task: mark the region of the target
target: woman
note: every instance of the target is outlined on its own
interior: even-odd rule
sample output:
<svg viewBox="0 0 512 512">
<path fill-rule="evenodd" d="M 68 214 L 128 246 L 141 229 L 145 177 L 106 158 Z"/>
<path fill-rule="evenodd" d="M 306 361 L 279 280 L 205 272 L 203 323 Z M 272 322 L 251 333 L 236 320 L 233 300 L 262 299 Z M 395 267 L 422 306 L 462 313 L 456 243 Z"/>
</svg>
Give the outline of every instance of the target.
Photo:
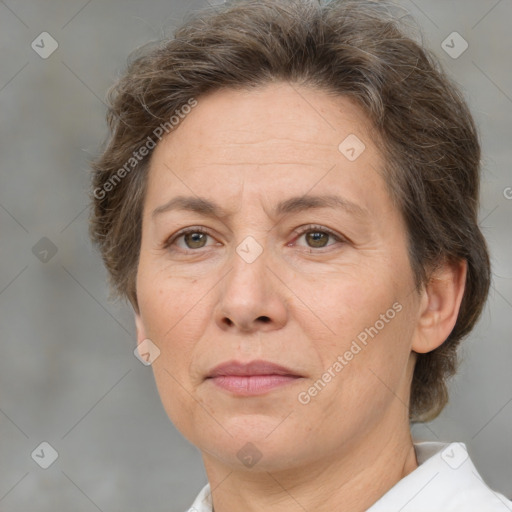
<svg viewBox="0 0 512 512">
<path fill-rule="evenodd" d="M 446 379 L 455 372 L 457 344 L 472 330 L 487 297 L 490 275 L 488 249 L 477 224 L 480 148 L 472 117 L 457 90 L 437 68 L 433 58 L 401 30 L 396 19 L 383 2 L 337 1 L 321 4 L 304 0 L 241 1 L 191 17 L 172 39 L 140 54 L 111 92 L 110 142 L 94 166 L 92 238 L 99 246 L 116 292 L 130 300 L 134 310 L 140 357 L 151 363 L 162 402 L 172 422 L 201 452 L 209 480 L 189 510 L 205 512 L 257 511 L 512 511 L 512 503 L 482 482 L 463 444 L 412 443 L 410 422 L 434 419 L 447 403 Z"/>
</svg>

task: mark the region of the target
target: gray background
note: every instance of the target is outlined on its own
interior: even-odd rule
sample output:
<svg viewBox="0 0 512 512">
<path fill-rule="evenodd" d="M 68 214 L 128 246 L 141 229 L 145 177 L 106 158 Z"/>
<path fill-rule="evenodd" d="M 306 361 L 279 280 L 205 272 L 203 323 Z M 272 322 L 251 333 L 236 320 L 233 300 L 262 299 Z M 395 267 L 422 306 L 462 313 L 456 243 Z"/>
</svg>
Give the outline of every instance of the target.
<svg viewBox="0 0 512 512">
<path fill-rule="evenodd" d="M 160 404 L 150 368 L 144 366 L 134 357 L 135 337 L 131 312 L 125 304 L 109 302 L 106 275 L 97 253 L 91 247 L 87 237 L 88 164 L 106 134 L 104 98 L 107 89 L 122 70 L 131 49 L 171 32 L 187 12 L 203 5 L 202 1 L 138 0 L 6 0 L 0 3 L 0 234 L 0 318 L 1 340 L 0 375 L 0 508 L 1 512 L 72 510 L 77 512 L 142 510 L 178 512 L 186 509 L 206 480 L 199 452 L 176 432 Z M 474 333 L 464 342 L 462 368 L 451 386 L 451 403 L 439 419 L 427 425 L 414 427 L 415 438 L 465 441 L 481 475 L 495 489 L 512 498 L 512 398 L 511 345 L 512 288 L 511 241 L 512 197 L 511 151 L 512 77 L 510 65 L 512 52 L 511 0 L 405 1 L 401 3 L 411 12 L 424 32 L 425 40 L 464 91 L 480 127 L 484 150 L 481 225 L 490 245 L 493 265 L 493 285 L 486 310 Z M 37 465 L 30 454 L 44 440 L 57 449 L 59 457 L 46 471 Z M 60 47 L 45 60 L 31 48 L 31 42 L 45 30 L 57 40 Z M 457 60 L 450 57 L 440 45 L 452 31 L 459 32 L 470 46 Z M 58 251 L 46 262 L 39 260 L 32 249 L 42 237 L 47 237 Z"/>
</svg>

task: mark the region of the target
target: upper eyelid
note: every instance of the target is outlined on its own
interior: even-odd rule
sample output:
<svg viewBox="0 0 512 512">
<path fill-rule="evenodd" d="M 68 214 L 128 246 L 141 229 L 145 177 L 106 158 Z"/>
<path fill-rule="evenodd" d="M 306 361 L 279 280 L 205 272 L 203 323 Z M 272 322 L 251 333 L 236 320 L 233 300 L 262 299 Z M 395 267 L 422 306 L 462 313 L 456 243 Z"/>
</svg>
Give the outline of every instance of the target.
<svg viewBox="0 0 512 512">
<path fill-rule="evenodd" d="M 320 232 L 324 232 L 329 234 L 339 239 L 344 239 L 343 235 L 339 234 L 335 231 L 328 228 L 324 226 L 318 225 L 305 225 L 293 231 L 297 233 L 301 236 L 306 233 L 310 231 L 314 232 L 315 230 Z"/>
</svg>

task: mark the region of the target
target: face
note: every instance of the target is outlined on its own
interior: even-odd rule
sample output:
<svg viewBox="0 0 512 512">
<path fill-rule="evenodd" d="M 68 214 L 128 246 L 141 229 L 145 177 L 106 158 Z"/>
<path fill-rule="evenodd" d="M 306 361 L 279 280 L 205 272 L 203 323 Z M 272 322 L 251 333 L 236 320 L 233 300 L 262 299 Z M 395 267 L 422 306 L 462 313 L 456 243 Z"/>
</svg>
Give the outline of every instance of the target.
<svg viewBox="0 0 512 512">
<path fill-rule="evenodd" d="M 345 454 L 364 438 L 383 441 L 398 426 L 407 424 L 407 407 L 412 367 L 411 348 L 415 334 L 419 303 L 408 258 L 404 220 L 393 204 L 381 174 L 384 162 L 370 135 L 368 122 L 360 109 L 346 98 L 335 98 L 317 90 L 280 83 L 249 91 L 223 90 L 198 98 L 198 103 L 177 128 L 155 148 L 150 165 L 143 217 L 142 240 L 137 279 L 138 311 L 136 321 L 139 342 L 148 338 L 161 350 L 152 367 L 162 402 L 173 424 L 207 456 L 231 467 L 247 465 L 246 455 L 260 458 L 257 468 L 274 470 Z M 229 376 L 229 370 L 211 372 L 223 362 L 250 363 L 263 360 L 287 369 L 245 367 L 252 376 Z"/>
</svg>

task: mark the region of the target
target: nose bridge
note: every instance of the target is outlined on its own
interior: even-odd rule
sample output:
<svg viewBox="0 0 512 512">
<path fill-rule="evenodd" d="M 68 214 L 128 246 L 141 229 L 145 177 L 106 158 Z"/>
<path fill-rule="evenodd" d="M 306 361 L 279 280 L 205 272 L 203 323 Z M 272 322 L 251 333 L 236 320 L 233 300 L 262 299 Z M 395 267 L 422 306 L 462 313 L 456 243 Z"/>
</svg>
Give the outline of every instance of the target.
<svg viewBox="0 0 512 512">
<path fill-rule="evenodd" d="M 217 314 L 217 320 L 224 329 L 226 325 L 235 326 L 245 331 L 254 329 L 259 325 L 266 325 L 270 324 L 280 326 L 285 321 L 286 311 L 282 295 L 276 288 L 277 283 L 272 274 L 267 267 L 272 265 L 270 256 L 271 252 L 266 243 L 267 237 L 258 237 L 251 235 L 246 235 L 234 248 L 230 260 L 230 270 L 221 284 Z"/>
<path fill-rule="evenodd" d="M 252 235 L 247 235 L 236 246 L 231 256 L 231 270 L 228 277 L 224 291 L 226 296 L 230 295 L 237 298 L 239 304 L 255 305 L 259 302 L 264 300 L 263 296 L 268 290 L 268 273 L 265 268 L 268 263 L 268 246 L 259 236 L 258 240 Z"/>
<path fill-rule="evenodd" d="M 239 196 L 240 207 L 237 211 L 237 222 L 235 229 L 240 237 L 234 248 L 230 262 L 232 267 L 230 280 L 242 283 L 252 280 L 251 286 L 257 285 L 259 289 L 265 287 L 265 267 L 268 263 L 269 249 L 269 229 L 265 226 L 269 221 L 266 210 L 261 200 L 261 195 L 256 187 L 247 187 L 245 181 L 245 176 Z M 249 189 L 255 197 L 249 195 Z"/>
</svg>

